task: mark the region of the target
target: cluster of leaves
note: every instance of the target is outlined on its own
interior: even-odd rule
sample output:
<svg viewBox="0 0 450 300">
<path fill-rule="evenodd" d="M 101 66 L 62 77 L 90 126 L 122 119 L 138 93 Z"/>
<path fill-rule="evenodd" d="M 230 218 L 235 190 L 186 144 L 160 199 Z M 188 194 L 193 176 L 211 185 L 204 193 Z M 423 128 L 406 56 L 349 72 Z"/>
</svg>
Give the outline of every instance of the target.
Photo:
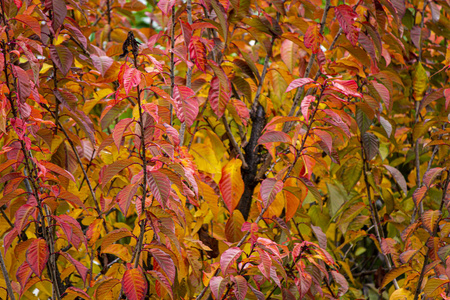
<svg viewBox="0 0 450 300">
<path fill-rule="evenodd" d="M 292 0 L 166 0 L 142 2 L 138 0 L 45 0 L 2 0 L 0 10 L 0 145 L 0 203 L 2 248 L 0 252 L 0 299 L 104 299 L 290 299 L 386 297 L 416 299 L 422 296 L 448 298 L 450 283 L 450 234 L 449 117 L 450 90 L 448 86 L 450 5 L 447 1 L 361 0 L 340 1 Z"/>
</svg>

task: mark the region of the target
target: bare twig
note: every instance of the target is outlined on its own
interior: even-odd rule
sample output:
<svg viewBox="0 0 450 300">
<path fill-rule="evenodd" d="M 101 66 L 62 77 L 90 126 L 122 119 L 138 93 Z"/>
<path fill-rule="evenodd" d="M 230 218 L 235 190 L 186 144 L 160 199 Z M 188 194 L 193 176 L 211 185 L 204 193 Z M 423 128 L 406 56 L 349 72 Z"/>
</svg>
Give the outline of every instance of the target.
<svg viewBox="0 0 450 300">
<path fill-rule="evenodd" d="M 243 154 L 232 133 L 229 125 L 227 121 L 225 116 L 222 116 L 222 121 L 224 125 L 229 139 L 234 149 L 238 152 L 239 156 L 242 161 L 242 165 L 244 169 L 247 169 L 248 167 Z"/>
<path fill-rule="evenodd" d="M 7 287 L 8 295 L 12 300 L 15 300 L 15 295 L 14 295 L 9 276 L 8 271 L 7 271 L 3 256 L 2 251 L 0 251 L 0 265 L 5 283 Z"/>
</svg>

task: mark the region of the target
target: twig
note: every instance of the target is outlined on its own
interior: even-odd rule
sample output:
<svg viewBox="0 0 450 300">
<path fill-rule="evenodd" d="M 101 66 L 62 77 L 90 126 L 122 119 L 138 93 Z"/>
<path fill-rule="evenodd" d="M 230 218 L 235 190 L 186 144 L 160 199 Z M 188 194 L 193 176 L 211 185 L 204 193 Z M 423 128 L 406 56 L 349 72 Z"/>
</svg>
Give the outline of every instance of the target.
<svg viewBox="0 0 450 300">
<path fill-rule="evenodd" d="M 222 118 L 221 118 L 224 125 L 229 139 L 234 149 L 238 152 L 239 156 L 242 161 L 242 165 L 244 169 L 247 169 L 248 167 L 243 154 L 232 133 L 229 125 L 227 121 L 225 116 L 223 114 Z"/>
<path fill-rule="evenodd" d="M 8 271 L 7 271 L 3 256 L 2 251 L 0 251 L 0 265 L 3 275 L 4 280 L 7 287 L 8 295 L 12 300 L 15 300 L 15 295 L 14 295 L 9 276 Z"/>
</svg>

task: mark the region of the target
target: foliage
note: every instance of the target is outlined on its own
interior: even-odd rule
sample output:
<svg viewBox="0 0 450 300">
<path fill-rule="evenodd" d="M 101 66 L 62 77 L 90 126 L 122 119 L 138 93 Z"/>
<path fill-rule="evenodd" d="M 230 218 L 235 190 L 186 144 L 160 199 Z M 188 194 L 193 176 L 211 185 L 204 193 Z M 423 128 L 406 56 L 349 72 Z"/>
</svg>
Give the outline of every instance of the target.
<svg viewBox="0 0 450 300">
<path fill-rule="evenodd" d="M 450 90 L 448 80 L 450 59 L 449 2 L 441 1 L 363 0 L 359 1 L 179 0 L 141 1 L 5 0 L 1 2 L 0 113 L 1 253 L 0 299 L 47 299 L 244 299 L 379 298 L 448 298 L 450 280 L 449 163 L 449 117 Z"/>
</svg>

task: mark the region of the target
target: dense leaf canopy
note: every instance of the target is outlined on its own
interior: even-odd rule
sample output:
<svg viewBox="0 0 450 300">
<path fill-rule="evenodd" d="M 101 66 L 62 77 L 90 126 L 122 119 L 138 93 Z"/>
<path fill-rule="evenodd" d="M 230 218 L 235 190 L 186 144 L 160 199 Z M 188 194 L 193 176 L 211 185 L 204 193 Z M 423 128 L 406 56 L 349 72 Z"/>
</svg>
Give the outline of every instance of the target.
<svg viewBox="0 0 450 300">
<path fill-rule="evenodd" d="M 0 10 L 0 207 L 0 299 L 281 299 L 450 299 L 450 190 L 449 129 L 450 1 L 437 0 L 151 0 L 2 0 Z"/>
</svg>

